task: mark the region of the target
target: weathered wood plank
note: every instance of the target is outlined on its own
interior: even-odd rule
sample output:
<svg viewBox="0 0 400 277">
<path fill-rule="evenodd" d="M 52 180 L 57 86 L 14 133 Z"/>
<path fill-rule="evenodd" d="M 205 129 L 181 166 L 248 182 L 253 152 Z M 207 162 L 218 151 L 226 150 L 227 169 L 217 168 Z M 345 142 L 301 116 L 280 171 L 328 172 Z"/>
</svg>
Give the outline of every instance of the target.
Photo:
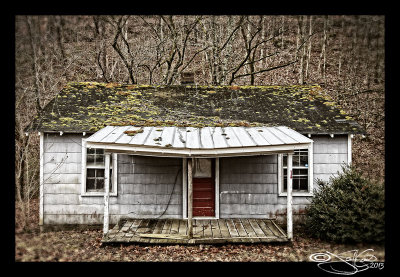
<svg viewBox="0 0 400 277">
<path fill-rule="evenodd" d="M 220 228 L 218 224 L 218 220 L 210 220 L 212 234 L 213 238 L 222 238 L 222 234 Z"/>
<path fill-rule="evenodd" d="M 276 223 L 275 221 L 272 221 L 272 223 L 279 232 L 281 236 L 286 237 L 287 235 Z"/>
<path fill-rule="evenodd" d="M 169 219 L 166 219 L 166 220 L 161 233 L 164 234 L 170 234 L 172 223 L 173 222 Z"/>
<path fill-rule="evenodd" d="M 103 238 L 102 242 L 125 242 L 142 243 L 165 244 L 194 244 L 207 243 L 211 244 L 218 243 L 250 243 L 280 241 L 287 241 L 287 237 L 283 230 L 273 221 L 262 219 L 248 219 L 222 219 L 214 220 L 198 219 L 194 220 L 194 228 L 195 234 L 194 239 L 189 240 L 186 236 L 187 230 L 186 220 L 178 219 L 133 219 L 125 221 L 122 226 L 115 225 L 107 234 L 107 236 Z M 168 237 L 159 237 L 165 235 Z"/>
<path fill-rule="evenodd" d="M 172 222 L 170 234 L 177 234 L 179 229 L 179 220 L 177 219 L 172 219 Z"/>
<path fill-rule="evenodd" d="M 163 227 L 166 221 L 165 219 L 159 219 L 156 226 L 155 227 L 153 231 L 154 234 L 161 234 L 163 229 Z"/>
<path fill-rule="evenodd" d="M 187 233 L 187 221 L 185 220 L 179 220 L 179 229 L 178 234 L 181 235 L 186 235 Z"/>
<path fill-rule="evenodd" d="M 266 224 L 273 234 L 275 236 L 279 237 L 281 234 L 280 233 L 272 223 L 271 220 L 269 220 L 265 221 Z"/>
<path fill-rule="evenodd" d="M 121 242 L 129 242 L 131 237 L 133 236 L 133 233 L 129 231 L 129 230 L 133 223 L 132 221 L 128 221 L 124 223 L 124 224 L 121 228 L 119 232 L 123 234 L 119 239 Z"/>
<path fill-rule="evenodd" d="M 132 224 L 129 229 L 129 232 L 133 232 L 131 233 L 135 234 L 142 221 L 142 219 L 134 219 L 133 221 L 132 219 Z"/>
<path fill-rule="evenodd" d="M 157 222 L 157 224 L 154 229 L 153 232 L 153 234 L 161 234 L 163 229 L 164 223 L 165 225 L 166 220 L 162 219 L 159 219 Z M 149 243 L 163 243 L 163 239 L 150 239 Z"/>
<path fill-rule="evenodd" d="M 137 229 L 136 234 L 140 234 L 145 233 L 148 231 L 148 227 L 150 222 L 150 219 L 143 219 Z M 141 238 L 137 241 L 140 242 L 149 242 L 150 239 L 146 238 Z M 130 238 L 135 241 L 134 237 Z"/>
<path fill-rule="evenodd" d="M 219 228 L 219 229 L 221 232 L 221 236 L 225 238 L 229 238 L 231 237 L 231 233 L 230 235 L 228 228 L 226 224 L 226 220 L 224 219 L 220 219 L 217 221 Z"/>
<path fill-rule="evenodd" d="M 257 235 L 250 224 L 248 219 L 241 219 L 240 222 L 243 226 L 248 236 L 251 237 L 250 240 L 252 242 L 259 242 L 260 240 L 256 238 L 257 236 Z"/>
<path fill-rule="evenodd" d="M 232 219 L 226 219 L 226 223 L 229 233 L 232 238 L 240 236 L 239 235 L 239 234 Z"/>
<path fill-rule="evenodd" d="M 242 224 L 241 219 L 233 219 L 233 222 L 238 232 L 239 236 L 244 237 L 245 237 L 249 236 L 247 231 L 245 229 L 243 225 Z"/>
<path fill-rule="evenodd" d="M 199 238 L 203 238 L 204 237 L 204 233 L 202 224 L 197 219 L 193 219 L 193 237 Z"/>
<path fill-rule="evenodd" d="M 203 227 L 204 237 L 207 238 L 212 238 L 212 234 L 210 220 L 202 220 L 200 221 Z"/>
<path fill-rule="evenodd" d="M 258 223 L 258 220 L 254 219 L 250 219 L 248 220 L 250 224 L 257 236 L 265 236 L 264 232 L 263 232 Z"/>
<path fill-rule="evenodd" d="M 272 236 L 276 237 L 275 236 L 274 234 L 266 224 L 264 220 L 258 220 L 259 227 L 261 228 L 265 235 L 266 236 Z"/>
<path fill-rule="evenodd" d="M 145 229 L 144 228 L 141 234 L 151 234 L 153 233 L 156 226 L 158 222 L 158 220 L 156 219 L 149 219 L 148 223 Z M 139 243 L 140 242 L 145 243 L 149 243 L 151 240 L 151 238 L 147 237 L 143 237 L 139 235 L 140 237 Z"/>
</svg>

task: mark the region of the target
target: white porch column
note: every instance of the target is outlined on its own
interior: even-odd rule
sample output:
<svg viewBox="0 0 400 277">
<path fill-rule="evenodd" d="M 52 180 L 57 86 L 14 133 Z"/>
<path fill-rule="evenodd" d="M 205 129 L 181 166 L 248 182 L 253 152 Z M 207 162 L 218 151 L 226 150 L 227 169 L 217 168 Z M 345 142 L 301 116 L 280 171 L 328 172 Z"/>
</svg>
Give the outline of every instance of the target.
<svg viewBox="0 0 400 277">
<path fill-rule="evenodd" d="M 182 192 L 182 201 L 183 215 L 183 219 L 187 218 L 187 176 L 188 178 L 187 169 L 187 158 L 183 158 L 182 161 L 182 168 L 183 174 L 182 179 L 183 177 L 182 184 L 183 185 Z"/>
<path fill-rule="evenodd" d="M 217 157 L 215 159 L 215 216 L 218 220 L 219 218 L 219 206 L 220 208 L 219 199 L 219 182 L 220 176 L 219 178 L 220 168 L 220 159 L 221 158 Z"/>
<path fill-rule="evenodd" d="M 293 155 L 292 153 L 288 153 L 287 166 L 287 235 L 289 240 L 292 240 L 293 236 L 293 231 L 292 210 L 292 173 Z"/>
<path fill-rule="evenodd" d="M 188 168 L 188 234 L 189 238 L 192 238 L 193 236 L 193 224 L 192 220 L 193 208 L 193 187 L 192 168 L 192 158 L 190 158 L 187 160 Z"/>
<path fill-rule="evenodd" d="M 104 174 L 105 178 L 105 182 L 104 187 L 105 185 L 104 204 L 104 219 L 103 224 L 104 222 L 103 229 L 103 235 L 107 235 L 109 228 L 109 193 L 110 175 L 109 177 L 110 169 L 110 153 L 105 153 L 105 172 Z"/>
</svg>

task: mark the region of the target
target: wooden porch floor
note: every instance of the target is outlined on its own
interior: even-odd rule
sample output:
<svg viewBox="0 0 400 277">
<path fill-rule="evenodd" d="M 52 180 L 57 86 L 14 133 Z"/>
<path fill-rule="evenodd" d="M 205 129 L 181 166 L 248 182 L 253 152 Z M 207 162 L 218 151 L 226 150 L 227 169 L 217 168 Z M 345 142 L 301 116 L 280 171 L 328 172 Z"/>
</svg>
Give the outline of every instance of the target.
<svg viewBox="0 0 400 277">
<path fill-rule="evenodd" d="M 101 243 L 136 243 L 159 244 L 198 244 L 235 243 L 254 243 L 277 242 L 284 242 L 288 241 L 286 233 L 276 224 L 274 220 L 266 219 L 193 219 L 193 238 L 189 239 L 187 235 L 187 220 L 181 219 L 129 219 L 122 220 L 104 236 Z"/>
</svg>

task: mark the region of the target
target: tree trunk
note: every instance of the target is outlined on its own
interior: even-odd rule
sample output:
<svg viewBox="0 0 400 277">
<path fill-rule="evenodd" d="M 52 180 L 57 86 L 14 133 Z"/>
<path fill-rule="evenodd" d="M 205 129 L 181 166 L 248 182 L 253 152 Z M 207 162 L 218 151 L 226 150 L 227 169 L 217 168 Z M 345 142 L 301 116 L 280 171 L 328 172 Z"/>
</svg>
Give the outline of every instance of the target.
<svg viewBox="0 0 400 277">
<path fill-rule="evenodd" d="M 305 77 L 305 79 L 308 79 L 309 66 L 311 55 L 312 41 L 311 37 L 312 33 L 312 17 L 310 14 L 309 19 L 309 35 L 310 37 L 308 43 L 308 50 L 306 62 Z"/>
</svg>

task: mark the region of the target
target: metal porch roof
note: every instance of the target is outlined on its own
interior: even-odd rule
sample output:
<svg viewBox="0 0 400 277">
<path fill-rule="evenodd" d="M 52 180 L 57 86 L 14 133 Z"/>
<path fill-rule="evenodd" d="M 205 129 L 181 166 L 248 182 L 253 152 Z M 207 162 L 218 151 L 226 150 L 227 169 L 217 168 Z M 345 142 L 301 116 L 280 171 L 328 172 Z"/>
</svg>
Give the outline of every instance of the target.
<svg viewBox="0 0 400 277">
<path fill-rule="evenodd" d="M 160 153 L 165 156 L 169 154 L 173 156 L 212 155 L 216 156 L 238 154 L 264 152 L 273 151 L 277 152 L 286 151 L 290 151 L 306 147 L 313 141 L 290 128 L 284 126 L 274 127 L 206 127 L 202 128 L 186 127 L 146 127 L 124 126 L 107 126 L 89 137 L 86 141 L 87 147 L 102 148 L 106 149 L 133 152 Z"/>
</svg>

